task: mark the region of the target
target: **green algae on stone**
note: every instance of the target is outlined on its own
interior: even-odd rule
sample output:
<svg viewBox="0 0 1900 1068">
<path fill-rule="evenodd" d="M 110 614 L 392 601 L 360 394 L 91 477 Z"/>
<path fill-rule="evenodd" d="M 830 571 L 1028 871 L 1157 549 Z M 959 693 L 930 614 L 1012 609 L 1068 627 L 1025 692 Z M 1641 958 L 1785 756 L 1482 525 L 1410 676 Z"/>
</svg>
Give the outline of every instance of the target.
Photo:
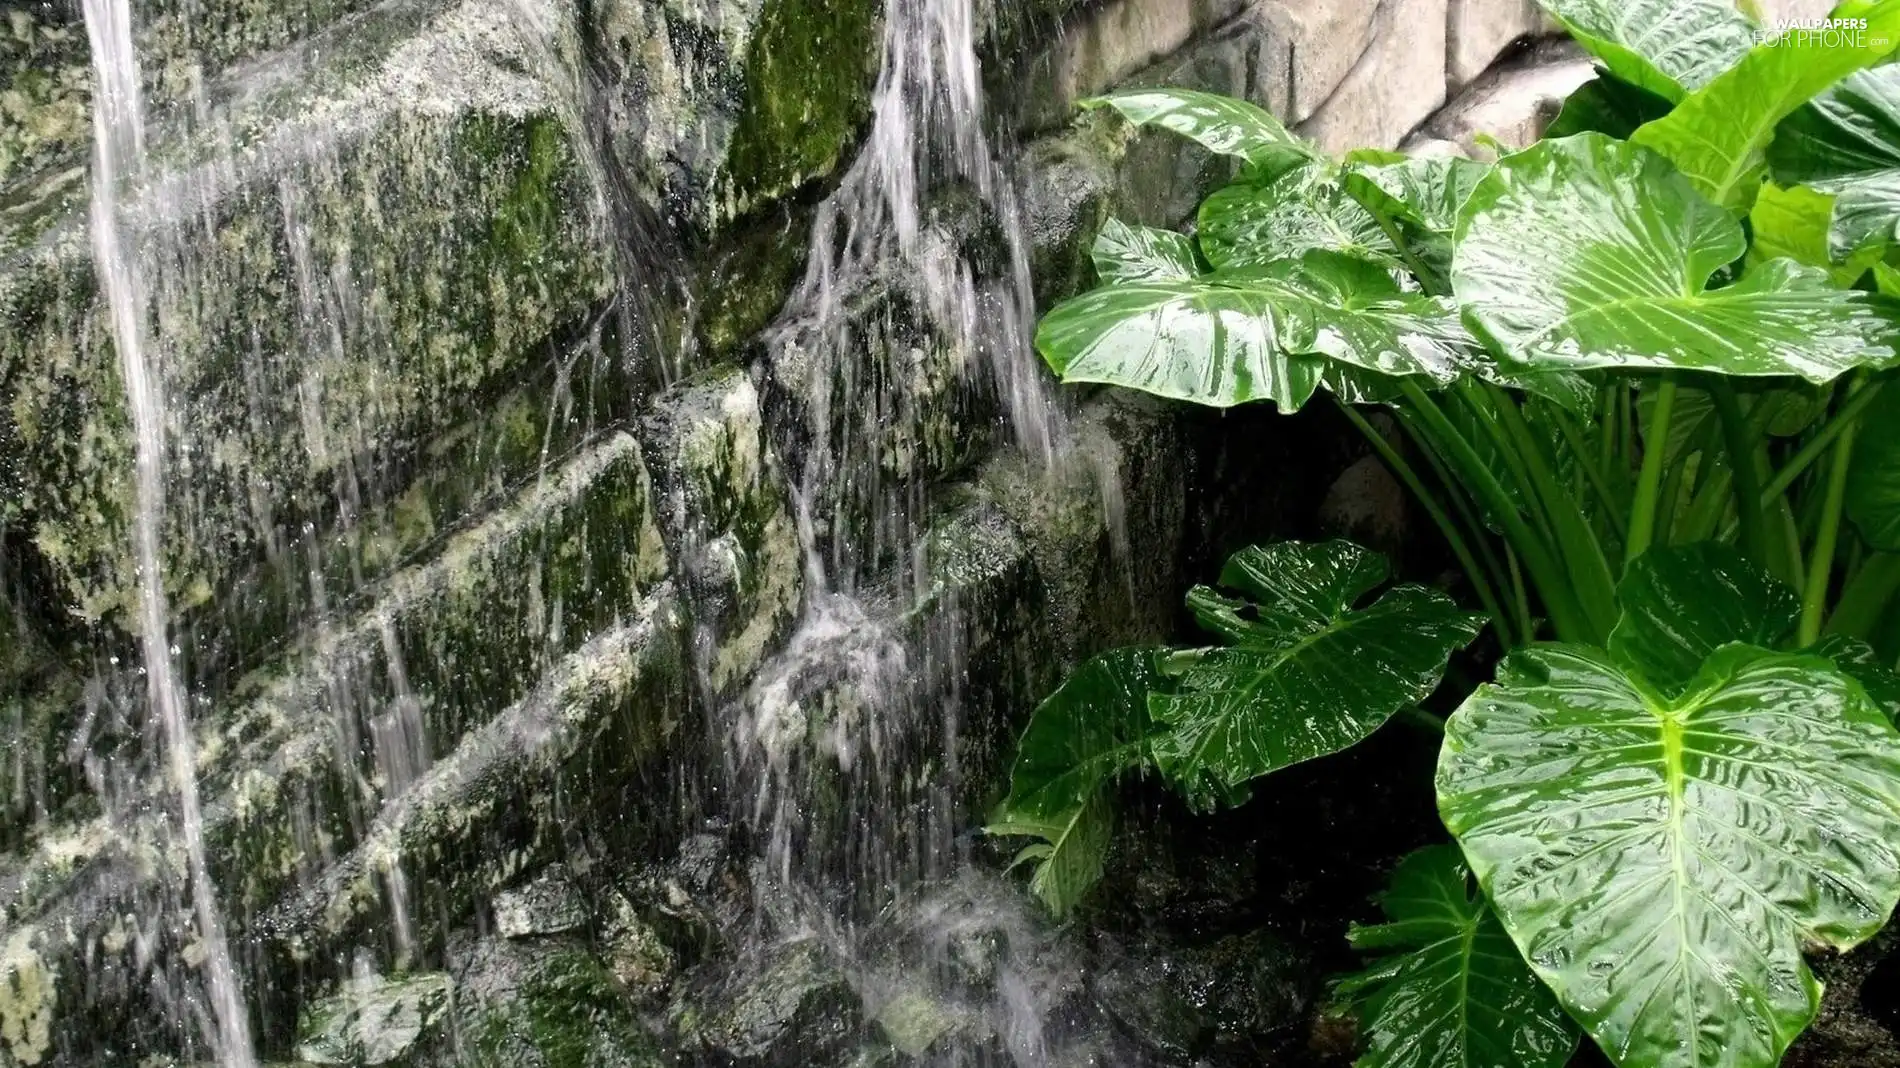
<svg viewBox="0 0 1900 1068">
<path fill-rule="evenodd" d="M 697 317 L 698 337 L 710 363 L 732 359 L 772 323 L 804 271 L 811 228 L 811 212 L 788 206 L 781 213 L 758 219 L 723 243 L 723 247 L 708 259 L 695 288 L 704 301 Z"/>
<path fill-rule="evenodd" d="M 377 1066 L 399 1064 L 431 1038 L 447 1014 L 451 991 L 450 978 L 441 972 L 394 978 L 374 975 L 344 979 L 334 995 L 308 1008 L 300 1021 L 296 1057 L 301 1063 L 318 1065 Z"/>
<path fill-rule="evenodd" d="M 869 115 L 870 91 L 879 52 L 879 5 L 872 0 L 767 0 L 749 49 L 743 107 L 734 133 L 720 199 L 733 217 L 764 201 L 781 197 L 813 179 L 830 173 L 838 165 Z"/>
<path fill-rule="evenodd" d="M 34 945 L 40 933 L 33 925 L 14 928 L 0 947 L 0 1068 L 39 1065 L 51 1047 L 51 1033 L 57 998 L 55 973 Z"/>
<path fill-rule="evenodd" d="M 166 390 L 193 440 L 173 451 L 173 479 L 202 489 L 167 532 L 167 583 L 176 604 L 187 609 L 229 589 L 264 555 L 259 528 L 317 521 L 354 505 L 343 474 L 384 469 L 429 437 L 465 422 L 540 366 L 540 346 L 606 300 L 613 287 L 612 253 L 577 138 L 566 127 L 552 87 L 524 74 L 530 57 L 496 49 L 515 32 L 492 6 L 468 0 L 414 26 L 375 62 L 297 83 L 304 97 L 247 103 L 230 120 L 247 141 L 228 167 L 199 168 L 191 150 L 155 149 L 207 204 L 216 235 L 189 227 L 151 287 L 157 304 L 152 345 L 168 369 Z M 130 445 L 117 370 L 80 223 L 48 229 L 0 272 L 0 402 L 15 418 L 0 434 L 0 518 L 27 531 L 63 583 L 76 613 L 89 620 L 114 616 L 130 603 L 128 540 Z M 170 245 L 161 222 L 141 240 Z M 427 77 L 425 97 L 409 91 Z"/>
</svg>

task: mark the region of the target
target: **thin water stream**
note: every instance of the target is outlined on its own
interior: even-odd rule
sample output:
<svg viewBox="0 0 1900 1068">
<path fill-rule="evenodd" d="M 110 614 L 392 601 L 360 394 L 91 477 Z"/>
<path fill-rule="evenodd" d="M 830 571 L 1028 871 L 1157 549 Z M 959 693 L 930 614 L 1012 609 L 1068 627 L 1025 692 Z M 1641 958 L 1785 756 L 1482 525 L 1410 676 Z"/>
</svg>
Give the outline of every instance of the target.
<svg viewBox="0 0 1900 1068">
<path fill-rule="evenodd" d="M 185 691 L 177 675 L 160 549 L 166 494 L 167 413 L 159 347 L 147 336 L 145 286 L 137 249 L 130 247 L 120 208 L 120 190 L 142 177 L 145 149 L 139 68 L 132 41 L 132 23 L 128 0 L 85 0 L 84 13 L 94 72 L 94 162 L 90 219 L 96 271 L 107 305 L 136 438 L 135 513 L 132 525 L 139 594 L 139 632 L 149 709 L 161 735 L 183 845 L 212 1021 L 209 1043 L 221 1068 L 250 1068 L 256 1063 L 241 983 L 232 960 L 216 892 L 207 867 L 195 745 Z"/>
</svg>

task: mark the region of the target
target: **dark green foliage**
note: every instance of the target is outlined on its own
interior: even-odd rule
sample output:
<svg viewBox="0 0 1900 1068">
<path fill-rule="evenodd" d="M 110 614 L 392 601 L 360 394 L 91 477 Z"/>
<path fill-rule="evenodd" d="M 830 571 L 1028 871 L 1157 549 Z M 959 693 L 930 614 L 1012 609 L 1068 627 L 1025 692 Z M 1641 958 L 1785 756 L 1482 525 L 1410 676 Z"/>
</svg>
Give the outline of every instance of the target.
<svg viewBox="0 0 1900 1068">
<path fill-rule="evenodd" d="M 1772 1068 L 1819 1008 L 1803 947 L 1849 948 L 1872 936 L 1900 900 L 1900 683 L 1893 638 L 1900 628 L 1900 417 L 1889 379 L 1900 362 L 1900 271 L 1882 261 L 1900 230 L 1900 66 L 1900 0 L 1854 1 L 1836 15 L 1865 20 L 1864 34 L 1770 39 L 1744 15 L 1718 0 L 1551 0 L 1549 7 L 1605 68 L 1571 99 L 1553 136 L 1495 163 L 1407 159 L 1371 149 L 1328 161 L 1251 105 L 1161 89 L 1109 98 L 1109 107 L 1246 162 L 1242 177 L 1204 202 L 1194 237 L 1115 228 L 1097 249 L 1103 286 L 1049 312 L 1037 346 L 1064 380 L 1113 383 L 1215 407 L 1268 399 L 1291 411 L 1325 388 L 1437 526 L 1486 614 L 1466 617 L 1440 592 L 1402 585 L 1367 603 L 1384 561 L 1345 543 L 1250 548 L 1188 603 L 1223 646 L 1161 657 L 1140 710 L 1125 690 L 1093 712 L 1065 703 L 1060 718 L 1141 724 L 1140 757 L 1200 809 L 1235 801 L 1257 776 L 1349 746 L 1437 687 L 1445 661 L 1487 618 L 1509 655 L 1448 720 L 1437 780 L 1440 813 L 1484 892 L 1475 896 L 1450 846 L 1407 860 L 1385 902 L 1391 922 L 1353 932 L 1362 949 L 1390 952 L 1341 987 L 1364 1024 L 1367 1066 L 1558 1065 L 1569 1049 L 1557 1004 L 1622 1068 Z M 1400 448 L 1353 408 L 1384 404 L 1406 437 Z M 1055 713 L 1045 704 L 1029 734 L 1048 752 Z M 1094 856 L 1107 848 L 1106 822 L 1089 822 Z M 1081 887 L 1061 879 L 1065 907 Z"/>
</svg>

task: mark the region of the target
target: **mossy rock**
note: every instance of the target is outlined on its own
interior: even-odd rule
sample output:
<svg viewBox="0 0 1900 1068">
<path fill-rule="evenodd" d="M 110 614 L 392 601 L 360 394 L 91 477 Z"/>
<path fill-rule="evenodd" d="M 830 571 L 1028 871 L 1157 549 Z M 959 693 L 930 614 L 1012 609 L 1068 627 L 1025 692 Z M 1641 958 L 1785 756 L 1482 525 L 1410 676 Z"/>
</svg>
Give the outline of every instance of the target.
<svg viewBox="0 0 1900 1068">
<path fill-rule="evenodd" d="M 563 938 L 510 943 L 486 939 L 451 950 L 458 978 L 455 1012 L 458 1035 L 454 1059 L 442 1061 L 460 1068 L 657 1068 L 666 1063 L 655 1040 L 645 1029 L 608 969 L 583 943 Z"/>
<path fill-rule="evenodd" d="M 167 515 L 165 580 L 175 607 L 186 616 L 242 584 L 276 550 L 265 531 L 303 528 L 347 532 L 350 517 L 400 498 L 418 451 L 535 377 L 549 338 L 582 322 L 612 292 L 614 271 L 607 227 L 555 85 L 522 73 L 535 63 L 494 0 L 465 0 L 419 22 L 408 7 L 356 22 L 306 78 L 243 98 L 222 118 L 247 147 L 224 165 L 207 137 L 155 138 L 156 167 L 188 188 L 205 228 L 165 222 L 161 201 L 132 199 L 133 241 L 158 252 L 146 282 L 156 304 L 148 355 L 162 367 L 174 425 L 190 428 L 169 454 L 174 504 Z M 13 417 L 0 421 L 0 519 L 25 532 L 63 587 L 62 598 L 81 619 L 122 619 L 132 601 L 130 424 L 79 204 L 71 215 L 22 222 L 0 217 L 0 246 L 24 245 L 0 269 L 0 403 Z"/>
</svg>

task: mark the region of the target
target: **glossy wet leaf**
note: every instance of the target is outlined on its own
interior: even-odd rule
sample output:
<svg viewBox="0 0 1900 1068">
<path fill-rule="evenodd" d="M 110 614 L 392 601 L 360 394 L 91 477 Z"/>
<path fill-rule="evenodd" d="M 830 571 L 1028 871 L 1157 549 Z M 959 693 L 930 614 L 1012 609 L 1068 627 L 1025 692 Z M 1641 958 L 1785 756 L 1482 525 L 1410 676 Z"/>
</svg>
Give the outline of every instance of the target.
<svg viewBox="0 0 1900 1068">
<path fill-rule="evenodd" d="M 1456 225 L 1460 209 L 1472 190 L 1490 170 L 1491 165 L 1459 157 L 1412 157 L 1397 162 L 1349 164 L 1340 178 L 1346 189 L 1373 210 L 1449 238 Z"/>
<path fill-rule="evenodd" d="M 1888 362 L 1896 353 L 1895 323 L 1881 298 L 1834 288 L 1823 271 L 1780 259 L 1764 263 L 1724 289 L 1705 289 L 1714 272 L 1740 257 L 1747 247 L 1742 228 L 1730 214 L 1699 195 L 1661 155 L 1593 133 L 1537 145 L 1500 161 L 1466 200 L 1457 235 L 1452 276 L 1454 292 L 1469 318 L 1510 358 L 1544 370 L 1604 367 L 1697 370 L 1733 375 L 1796 376 L 1823 383 L 1852 367 Z"/>
<path fill-rule="evenodd" d="M 1216 190 L 1204 200 L 1199 210 L 1196 236 L 1209 261 L 1217 268 L 1236 268 L 1299 256 L 1312 249 L 1342 252 L 1398 267 L 1398 252 L 1377 220 L 1337 182 L 1329 166 L 1313 165 L 1268 179 L 1244 179 Z"/>
<path fill-rule="evenodd" d="M 1862 416 L 1851 457 L 1845 500 L 1846 512 L 1863 539 L 1873 548 L 1889 552 L 1900 551 L 1900 386 L 1885 384 Z"/>
<path fill-rule="evenodd" d="M 1177 281 L 1193 279 L 1201 273 L 1192 238 L 1179 233 L 1142 226 L 1132 226 L 1110 218 L 1097 236 L 1092 247 L 1092 257 L 1099 281 L 1103 284 L 1149 281 Z"/>
<path fill-rule="evenodd" d="M 1347 256 L 1316 251 L 1301 258 L 1208 274 L 1194 280 L 1159 280 L 1105 286 L 1057 306 L 1040 323 L 1036 345 L 1064 381 L 1113 383 L 1163 396 L 1218 407 L 1269 399 L 1285 411 L 1296 410 L 1321 383 L 1329 359 L 1385 375 L 1424 375 L 1442 383 L 1455 377 L 1472 344 L 1449 301 L 1400 291 L 1387 270 Z"/>
<path fill-rule="evenodd" d="M 1830 659 L 1838 670 L 1859 682 L 1875 705 L 1893 722 L 1900 726 L 1900 674 L 1890 661 L 1884 661 L 1870 644 L 1863 640 L 1845 635 L 1827 634 L 1806 651 Z"/>
<path fill-rule="evenodd" d="M 1777 180 L 1785 184 L 1803 183 L 1835 197 L 1829 235 L 1830 255 L 1838 261 L 1862 246 L 1892 243 L 1900 226 L 1900 67 L 1890 65 L 1856 73 L 1787 118 L 1780 126 L 1767 157 Z"/>
<path fill-rule="evenodd" d="M 1620 617 L 1608 640 L 1609 651 L 1618 662 L 1664 692 L 1677 693 L 1697 675 L 1707 657 L 1720 647 L 1735 641 L 1774 649 L 1792 634 L 1800 612 L 1799 595 L 1730 546 L 1713 541 L 1653 548 L 1632 563 L 1616 589 Z"/>
<path fill-rule="evenodd" d="M 1598 76 L 1572 92 L 1566 99 L 1558 115 L 1545 130 L 1544 136 L 1550 138 L 1566 137 L 1577 133 L 1596 132 L 1625 140 L 1644 124 L 1667 115 L 1673 105 L 1669 99 L 1634 85 L 1600 70 Z"/>
<path fill-rule="evenodd" d="M 1679 699 L 1649 692 L 1600 650 L 1567 645 L 1520 649 L 1450 718 L 1437 776 L 1439 809 L 1524 958 L 1610 1058 L 1626 1068 L 1771 1068 L 1819 1005 L 1819 988 L 1802 957 L 1804 945 L 1850 948 L 1878 930 L 1900 896 L 1900 736 L 1855 682 L 1821 658 L 1732 645 L 1715 652 Z"/>
<path fill-rule="evenodd" d="M 1268 399 L 1289 413 L 1304 405 L 1319 385 L 1324 365 L 1320 358 L 1291 355 L 1314 337 L 1308 300 L 1290 298 L 1285 285 L 1208 277 L 1198 280 L 1159 280 L 1104 286 L 1066 301 L 1043 316 L 1035 341 L 1046 362 L 1066 382 L 1098 382 L 1129 387 L 1167 398 L 1220 407 Z"/>
<path fill-rule="evenodd" d="M 1347 542 L 1285 543 L 1243 549 L 1228 561 L 1220 580 L 1232 595 L 1202 586 L 1190 592 L 1188 602 L 1201 626 L 1228 644 L 1178 656 L 1168 665 L 1177 689 L 1151 697 L 1150 711 L 1169 731 L 1155 742 L 1155 757 L 1164 774 L 1190 797 L 1203 803 L 1264 773 L 1344 749 L 1367 736 L 1400 709 L 1423 699 L 1437 687 L 1450 654 L 1475 639 L 1483 618 L 1464 612 L 1442 592 L 1415 585 L 1397 586 L 1363 607 L 1355 607 L 1390 574 L 1384 557 Z"/>
<path fill-rule="evenodd" d="M 1700 87 L 1742 58 L 1756 42 L 1756 27 L 1732 5 L 1718 0 L 1541 0 L 1544 7 L 1583 46 L 1620 79 L 1672 102 L 1681 99 L 1686 92 Z"/>
<path fill-rule="evenodd" d="M 1374 958 L 1365 970 L 1341 980 L 1337 992 L 1357 1009 L 1365 1051 L 1356 1068 L 1561 1068 L 1576 1046 L 1577 1032 L 1551 994 L 1532 973 L 1476 887 L 1457 847 L 1445 844 L 1418 851 L 1401 861 L 1379 901 L 1386 923 L 1352 926 L 1348 936 L 1354 948 Z"/>
<path fill-rule="evenodd" d="M 1017 863 L 1034 863 L 1031 888 L 1057 916 L 1066 914 L 1100 877 L 1115 817 L 1110 789 L 1122 774 L 1144 762 L 1154 729 L 1148 710 L 1149 693 L 1168 684 L 1156 669 L 1157 652 L 1146 649 L 1121 649 L 1099 655 L 1083 665 L 1037 707 L 1019 743 L 1008 796 L 985 829 L 991 835 L 1030 836 L 1039 839 L 1018 855 Z"/>
<path fill-rule="evenodd" d="M 1669 158 L 1707 199 L 1745 214 L 1767 169 L 1766 152 L 1780 122 L 1834 83 L 1892 51 L 1894 30 L 1900 29 L 1900 5 L 1885 4 L 1870 20 L 1866 33 L 1854 35 L 1794 33 L 1754 48 L 1739 62 L 1684 98 L 1668 115 L 1642 126 L 1630 140 L 1656 150 Z"/>
<path fill-rule="evenodd" d="M 1869 246 L 1849 255 L 1845 262 L 1836 262 L 1830 243 L 1830 233 L 1836 198 L 1806 186 L 1784 188 L 1771 182 L 1763 185 L 1750 212 L 1751 243 L 1747 263 L 1752 270 L 1779 256 L 1826 270 L 1836 286 L 1849 287 L 1880 258 L 1879 247 Z"/>
<path fill-rule="evenodd" d="M 1208 150 L 1259 165 L 1282 167 L 1296 158 L 1318 158 L 1312 147 L 1291 133 L 1277 118 L 1253 104 L 1216 94 L 1184 89 L 1142 89 L 1115 93 L 1081 102 L 1083 107 L 1110 107 L 1136 125 L 1159 127 L 1194 141 Z"/>
</svg>

